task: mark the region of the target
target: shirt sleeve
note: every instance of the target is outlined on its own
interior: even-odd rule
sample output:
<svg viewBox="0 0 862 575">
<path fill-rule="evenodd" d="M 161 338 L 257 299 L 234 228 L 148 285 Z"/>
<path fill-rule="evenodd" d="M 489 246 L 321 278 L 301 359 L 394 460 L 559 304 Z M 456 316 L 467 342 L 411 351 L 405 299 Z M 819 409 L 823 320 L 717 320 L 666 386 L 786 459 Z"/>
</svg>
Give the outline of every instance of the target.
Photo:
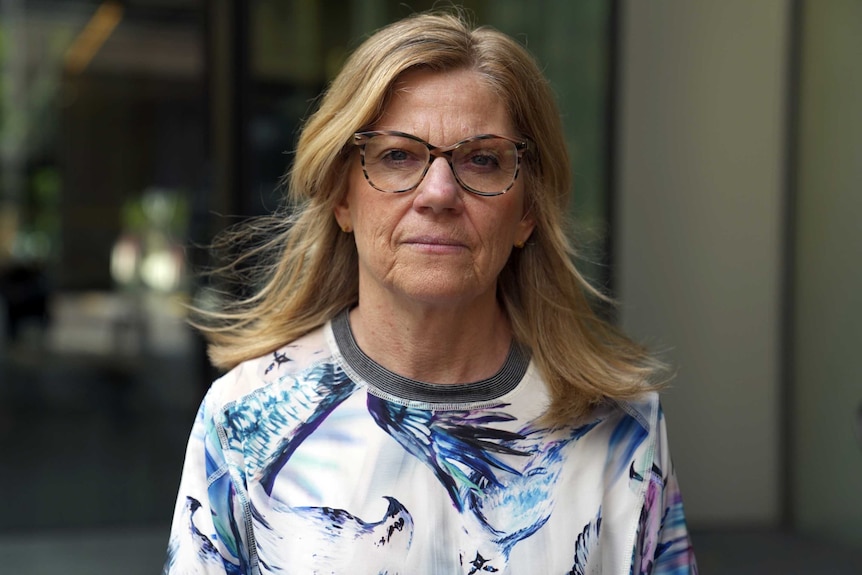
<svg viewBox="0 0 862 575">
<path fill-rule="evenodd" d="M 635 575 L 697 575 L 698 571 L 686 523 L 682 498 L 668 448 L 665 420 L 659 407 L 657 445 L 653 464 L 640 517 L 639 530 L 635 548 L 632 572 Z"/>
<path fill-rule="evenodd" d="M 198 411 L 190 436 L 175 509 L 163 575 L 176 575 L 190 573 L 213 575 L 243 575 L 251 573 L 244 540 L 241 518 L 245 515 L 242 497 L 238 494 L 212 412 L 215 392 L 211 389 Z"/>
</svg>

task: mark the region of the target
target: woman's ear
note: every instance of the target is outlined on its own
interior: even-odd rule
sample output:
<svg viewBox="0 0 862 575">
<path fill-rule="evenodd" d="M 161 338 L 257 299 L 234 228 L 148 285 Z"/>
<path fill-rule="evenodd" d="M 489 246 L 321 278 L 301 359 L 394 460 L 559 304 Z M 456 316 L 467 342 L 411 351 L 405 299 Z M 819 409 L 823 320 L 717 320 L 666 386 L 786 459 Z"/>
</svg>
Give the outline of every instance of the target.
<svg viewBox="0 0 862 575">
<path fill-rule="evenodd" d="M 346 195 L 334 208 L 333 210 L 335 218 L 341 228 L 346 234 L 353 230 L 351 214 L 347 198 Z"/>
<path fill-rule="evenodd" d="M 526 244 L 526 243 L 535 229 L 535 221 L 530 210 L 523 215 L 516 228 L 514 245 L 521 247 Z"/>
</svg>

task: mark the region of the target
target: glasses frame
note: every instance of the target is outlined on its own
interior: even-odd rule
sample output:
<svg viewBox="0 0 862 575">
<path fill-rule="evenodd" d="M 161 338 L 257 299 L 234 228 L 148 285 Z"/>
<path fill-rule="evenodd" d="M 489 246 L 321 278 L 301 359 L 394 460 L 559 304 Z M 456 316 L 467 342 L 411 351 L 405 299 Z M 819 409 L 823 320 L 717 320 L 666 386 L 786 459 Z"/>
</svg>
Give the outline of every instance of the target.
<svg viewBox="0 0 862 575">
<path fill-rule="evenodd" d="M 449 146 L 435 146 L 414 135 L 398 131 L 388 130 L 380 130 L 376 131 L 361 131 L 354 134 L 352 144 L 360 148 L 360 158 L 364 176 L 369 185 L 379 191 L 386 193 L 405 193 L 416 189 L 424 179 L 433 161 L 437 158 L 445 158 L 457 182 L 465 190 L 476 195 L 487 197 L 503 195 L 513 187 L 519 175 L 523 155 L 525 151 L 532 149 L 533 145 L 529 139 L 521 140 L 505 136 L 493 134 L 482 134 L 469 137 Z M 422 144 L 429 150 L 429 156 L 427 164 L 415 184 L 402 190 L 392 191 L 382 189 L 373 183 L 367 172 L 365 158 L 365 146 L 370 139 L 376 136 L 388 136 L 404 137 Z M 454 167 L 452 159 L 452 154 L 457 148 L 475 141 L 495 138 L 506 140 L 514 144 L 516 151 L 515 171 L 511 182 L 504 190 L 497 192 L 483 192 L 470 187 L 463 182 Z"/>
</svg>

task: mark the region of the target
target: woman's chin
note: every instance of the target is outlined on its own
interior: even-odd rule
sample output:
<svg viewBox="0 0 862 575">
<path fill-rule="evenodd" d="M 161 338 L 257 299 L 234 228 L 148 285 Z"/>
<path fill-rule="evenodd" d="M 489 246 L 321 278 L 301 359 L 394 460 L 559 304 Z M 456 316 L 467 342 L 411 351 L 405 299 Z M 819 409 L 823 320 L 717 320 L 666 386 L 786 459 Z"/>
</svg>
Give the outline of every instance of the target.
<svg viewBox="0 0 862 575">
<path fill-rule="evenodd" d="M 424 278 L 423 281 L 414 281 L 394 287 L 394 296 L 407 302 L 439 308 L 463 309 L 472 306 L 480 306 L 484 301 L 484 297 L 494 298 L 494 287 L 483 289 L 473 283 L 453 281 L 453 278 Z"/>
</svg>

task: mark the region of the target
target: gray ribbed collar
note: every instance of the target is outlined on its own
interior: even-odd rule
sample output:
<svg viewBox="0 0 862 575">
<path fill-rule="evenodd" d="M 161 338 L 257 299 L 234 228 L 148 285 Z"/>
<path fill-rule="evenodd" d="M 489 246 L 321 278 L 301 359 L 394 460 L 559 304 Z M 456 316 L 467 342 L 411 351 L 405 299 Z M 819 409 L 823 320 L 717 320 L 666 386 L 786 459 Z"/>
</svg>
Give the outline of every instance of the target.
<svg viewBox="0 0 862 575">
<path fill-rule="evenodd" d="M 514 390 L 523 378 L 529 366 L 530 360 L 528 352 L 513 341 L 506 359 L 500 370 L 492 377 L 476 382 L 460 384 L 431 384 L 404 377 L 390 371 L 375 362 L 360 349 L 353 336 L 349 321 L 349 310 L 345 309 L 332 320 L 332 331 L 337 345 L 344 360 L 353 371 L 364 380 L 365 384 L 375 388 L 385 396 L 392 396 L 403 400 L 447 404 L 480 402 L 494 400 Z"/>
</svg>

